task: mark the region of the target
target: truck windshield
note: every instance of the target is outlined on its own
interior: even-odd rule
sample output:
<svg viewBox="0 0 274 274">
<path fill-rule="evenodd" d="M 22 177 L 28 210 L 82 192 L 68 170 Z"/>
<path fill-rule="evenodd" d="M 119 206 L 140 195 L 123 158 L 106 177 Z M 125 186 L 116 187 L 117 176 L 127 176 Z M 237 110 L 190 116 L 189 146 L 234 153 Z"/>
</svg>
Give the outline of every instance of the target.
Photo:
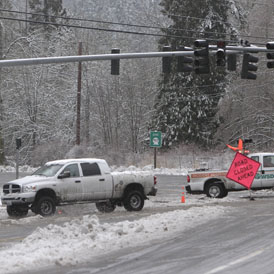
<svg viewBox="0 0 274 274">
<path fill-rule="evenodd" d="M 48 177 L 51 177 L 55 175 L 61 167 L 62 167 L 64 166 L 59 164 L 55 164 L 53 165 L 47 165 L 43 166 L 34 172 L 32 175 L 40 175 Z"/>
</svg>

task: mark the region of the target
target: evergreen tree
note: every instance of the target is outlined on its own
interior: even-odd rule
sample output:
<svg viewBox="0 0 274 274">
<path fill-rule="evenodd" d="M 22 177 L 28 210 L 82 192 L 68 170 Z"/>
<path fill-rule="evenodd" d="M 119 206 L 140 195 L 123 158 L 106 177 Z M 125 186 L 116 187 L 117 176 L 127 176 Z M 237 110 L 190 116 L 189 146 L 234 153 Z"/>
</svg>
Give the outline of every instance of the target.
<svg viewBox="0 0 274 274">
<path fill-rule="evenodd" d="M 57 16 L 64 16 L 66 15 L 66 11 L 63 7 L 62 0 L 30 0 L 29 3 L 29 7 L 33 14 L 31 15 L 31 19 L 36 21 L 43 22 L 47 22 L 57 23 L 62 19 L 58 19 Z M 31 24 L 31 29 L 36 29 L 37 27 L 41 28 L 41 25 L 34 23 Z M 49 32 L 52 28 L 52 25 L 44 24 L 46 25 L 43 25 L 44 29 L 48 30 Z"/>
<path fill-rule="evenodd" d="M 156 100 L 155 109 L 155 113 L 152 127 L 164 133 L 163 145 L 168 147 L 181 142 L 208 145 L 214 134 L 218 125 L 214 118 L 217 111 L 219 99 L 223 96 L 227 83 L 225 69 L 219 67 L 216 70 L 215 63 L 215 58 L 211 56 L 211 73 L 199 76 L 192 73 L 188 75 L 180 73 L 176 73 L 176 68 L 174 65 L 171 73 L 163 75 L 160 83 L 159 92 Z M 160 49 L 165 45 L 170 45 L 173 50 L 177 50 L 181 46 L 193 47 L 193 44 L 196 39 L 203 39 L 208 40 L 210 44 L 216 44 L 217 40 L 234 40 L 237 36 L 237 30 L 230 21 L 236 17 L 241 26 L 244 21 L 244 17 L 239 6 L 232 0 L 198 0 L 194 1 L 186 0 L 162 0 L 160 4 L 163 8 L 162 12 L 170 19 L 170 23 L 169 27 L 163 30 L 167 36 L 159 42 Z"/>
</svg>

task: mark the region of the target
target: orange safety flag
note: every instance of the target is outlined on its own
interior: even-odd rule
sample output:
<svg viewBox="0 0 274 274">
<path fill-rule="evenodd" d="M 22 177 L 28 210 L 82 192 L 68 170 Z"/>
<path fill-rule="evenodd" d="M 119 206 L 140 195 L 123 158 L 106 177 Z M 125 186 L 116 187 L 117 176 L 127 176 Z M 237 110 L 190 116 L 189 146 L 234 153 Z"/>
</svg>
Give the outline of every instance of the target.
<svg viewBox="0 0 274 274">
<path fill-rule="evenodd" d="M 228 144 L 226 144 L 227 146 L 228 147 L 233 150 L 237 152 L 244 153 L 249 153 L 249 151 L 245 150 L 244 152 L 243 145 L 243 140 L 241 139 L 239 139 L 238 143 L 238 147 L 234 147 Z"/>
</svg>

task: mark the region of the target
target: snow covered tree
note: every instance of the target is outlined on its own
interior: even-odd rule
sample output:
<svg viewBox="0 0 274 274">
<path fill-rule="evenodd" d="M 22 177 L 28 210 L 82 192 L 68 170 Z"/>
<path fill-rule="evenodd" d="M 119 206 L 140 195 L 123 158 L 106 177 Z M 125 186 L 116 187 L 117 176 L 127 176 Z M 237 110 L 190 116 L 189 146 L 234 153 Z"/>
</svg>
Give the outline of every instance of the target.
<svg viewBox="0 0 274 274">
<path fill-rule="evenodd" d="M 163 75 L 155 105 L 155 113 L 152 128 L 160 130 L 164 133 L 163 145 L 169 147 L 180 142 L 191 143 L 195 143 L 201 145 L 209 145 L 218 125 L 215 119 L 215 115 L 218 109 L 219 100 L 223 96 L 227 82 L 225 68 L 220 68 L 216 69 L 215 63 L 215 57 L 210 57 L 211 73 L 199 76 L 192 73 L 188 75 L 176 72 L 176 66 L 172 66 L 172 73 Z M 193 47 L 193 44 L 196 39 L 203 39 L 208 40 L 210 44 L 216 44 L 217 40 L 234 41 L 238 34 L 237 27 L 239 28 L 244 21 L 243 13 L 237 1 L 231 0 L 199 0 L 195 1 L 183 0 L 162 0 L 161 5 L 163 8 L 162 12 L 169 18 L 170 23 L 168 27 L 162 30 L 167 36 L 159 41 L 160 48 L 166 45 L 170 45 L 173 50 L 177 50 L 181 46 Z"/>
</svg>

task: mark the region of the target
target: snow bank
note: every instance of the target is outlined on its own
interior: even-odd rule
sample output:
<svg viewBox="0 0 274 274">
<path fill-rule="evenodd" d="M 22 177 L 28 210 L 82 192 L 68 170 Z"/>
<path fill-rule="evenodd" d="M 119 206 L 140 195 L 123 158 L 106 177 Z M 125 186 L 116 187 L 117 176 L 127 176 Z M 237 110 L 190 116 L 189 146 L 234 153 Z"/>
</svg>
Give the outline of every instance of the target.
<svg viewBox="0 0 274 274">
<path fill-rule="evenodd" d="M 216 206 L 205 206 L 203 207 L 194 207 L 187 210 L 178 210 L 161 214 L 157 214 L 135 221 L 125 221 L 113 224 L 103 223 L 101 225 L 96 215 L 87 215 L 80 219 L 70 221 L 65 223 L 61 226 L 51 224 L 44 228 L 38 228 L 20 243 L 13 246 L 8 249 L 0 251 L 0 264 L 2 273 L 11 273 L 20 271 L 24 271 L 57 265 L 75 265 L 82 262 L 88 261 L 93 257 L 110 252 L 125 248 L 146 244 L 153 240 L 166 238 L 190 228 L 203 223 L 220 216 L 224 216 L 224 212 L 230 210 L 228 207 Z"/>
</svg>

